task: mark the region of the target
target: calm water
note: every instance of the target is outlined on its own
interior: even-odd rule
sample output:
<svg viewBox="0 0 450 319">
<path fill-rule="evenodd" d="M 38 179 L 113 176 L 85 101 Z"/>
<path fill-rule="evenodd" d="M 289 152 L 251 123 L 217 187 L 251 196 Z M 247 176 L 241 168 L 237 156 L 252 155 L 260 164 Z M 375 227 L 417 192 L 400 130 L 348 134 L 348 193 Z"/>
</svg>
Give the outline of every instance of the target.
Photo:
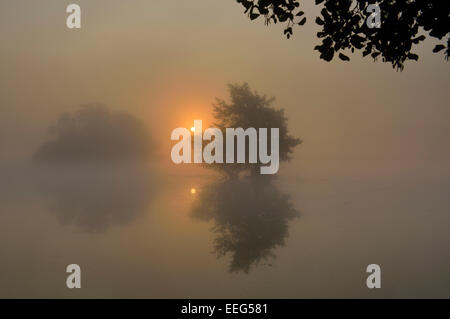
<svg viewBox="0 0 450 319">
<path fill-rule="evenodd" d="M 352 176 L 345 174 L 301 174 L 279 177 L 275 180 L 255 180 L 225 181 L 214 176 L 204 175 L 178 177 L 153 168 L 107 167 L 103 166 L 79 167 L 54 166 L 38 167 L 27 163 L 2 166 L 0 193 L 0 297 L 176 297 L 180 298 L 223 297 L 285 298 L 322 297 L 450 297 L 450 175 L 442 172 L 417 171 L 412 174 Z M 373 292 L 365 287 L 365 267 L 371 263 L 380 264 L 382 269 L 382 289 Z M 82 289 L 67 290 L 65 266 L 72 263 L 80 264 L 82 271 Z"/>
</svg>

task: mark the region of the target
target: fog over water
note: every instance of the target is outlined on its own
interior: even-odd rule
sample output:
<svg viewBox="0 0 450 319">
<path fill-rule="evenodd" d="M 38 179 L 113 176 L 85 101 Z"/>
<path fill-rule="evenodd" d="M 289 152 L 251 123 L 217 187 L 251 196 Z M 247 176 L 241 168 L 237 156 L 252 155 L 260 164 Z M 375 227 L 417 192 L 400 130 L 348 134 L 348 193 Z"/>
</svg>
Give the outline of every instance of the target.
<svg viewBox="0 0 450 319">
<path fill-rule="evenodd" d="M 403 72 L 397 72 L 386 64 L 364 60 L 355 54 L 350 62 L 323 62 L 312 49 L 316 43 L 314 24 L 308 23 L 289 40 L 282 37 L 282 28 L 249 21 L 237 3 L 230 1 L 169 2 L 165 1 L 77 1 L 83 11 L 83 29 L 76 31 L 65 28 L 65 2 L 40 0 L 38 10 L 23 0 L 0 3 L 0 219 L 0 298 L 58 297 L 297 298 L 409 298 L 450 297 L 450 152 L 449 63 L 431 53 L 433 42 L 419 46 L 420 63 L 409 62 Z M 273 106 L 285 109 L 290 134 L 303 140 L 294 150 L 291 161 L 282 163 L 276 176 L 266 179 L 244 178 L 227 180 L 215 172 L 197 164 L 175 165 L 170 158 L 170 132 L 177 127 L 191 128 L 195 119 L 201 119 L 205 128 L 213 124 L 211 105 L 217 97 L 228 101 L 227 83 L 245 83 L 262 94 L 277 97 Z M 367 265 L 374 263 L 382 266 L 382 289 L 369 290 L 365 285 Z M 66 289 L 66 265 L 78 263 L 82 270 L 82 289 Z M 312 16 L 316 9 L 310 4 L 305 7 Z"/>
</svg>

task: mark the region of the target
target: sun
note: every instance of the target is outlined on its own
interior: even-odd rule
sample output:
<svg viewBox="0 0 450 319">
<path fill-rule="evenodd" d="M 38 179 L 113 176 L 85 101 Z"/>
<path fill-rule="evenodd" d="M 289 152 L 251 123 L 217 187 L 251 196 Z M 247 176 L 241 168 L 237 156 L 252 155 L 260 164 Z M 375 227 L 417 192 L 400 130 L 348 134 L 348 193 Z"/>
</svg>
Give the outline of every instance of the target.
<svg viewBox="0 0 450 319">
<path fill-rule="evenodd" d="M 193 125 L 193 128 L 192 126 L 190 130 L 193 132 L 195 132 L 195 127 Z"/>
<path fill-rule="evenodd" d="M 197 190 L 195 188 L 191 188 L 190 192 L 192 195 L 196 194 Z"/>
</svg>

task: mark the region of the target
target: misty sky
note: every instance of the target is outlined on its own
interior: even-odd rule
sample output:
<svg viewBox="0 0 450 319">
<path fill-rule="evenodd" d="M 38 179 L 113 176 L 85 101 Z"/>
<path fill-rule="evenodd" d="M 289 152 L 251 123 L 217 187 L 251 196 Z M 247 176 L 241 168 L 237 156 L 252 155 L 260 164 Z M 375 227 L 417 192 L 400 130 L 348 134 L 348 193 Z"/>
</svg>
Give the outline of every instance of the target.
<svg viewBox="0 0 450 319">
<path fill-rule="evenodd" d="M 389 64 L 363 59 L 356 53 L 349 64 L 336 60 L 330 63 L 320 60 L 313 48 L 317 43 L 315 26 L 311 17 L 304 28 L 296 28 L 293 39 L 284 39 L 280 25 L 264 26 L 263 21 L 250 21 L 243 13 L 241 6 L 233 1 L 156 1 L 136 0 L 126 4 L 122 1 L 77 1 L 82 9 L 82 30 L 68 30 L 65 25 L 65 8 L 69 1 L 41 1 L 34 3 L 19 1 L 2 1 L 0 5 L 1 60 L 0 89 L 1 158 L 10 159 L 28 156 L 46 134 L 47 127 L 62 111 L 73 110 L 81 104 L 104 103 L 116 109 L 125 109 L 146 121 L 161 145 L 168 148 L 170 131 L 177 126 L 189 127 L 195 118 L 204 119 L 210 116 L 210 105 L 216 96 L 227 99 L 226 83 L 247 81 L 257 92 L 277 97 L 276 106 L 285 108 L 292 133 L 304 140 L 295 157 L 305 170 L 341 169 L 362 165 L 364 171 L 369 164 L 381 170 L 415 169 L 424 165 L 441 165 L 450 159 L 446 138 L 450 132 L 449 89 L 449 65 L 440 54 L 431 54 L 432 40 L 419 47 L 420 63 L 409 62 L 403 72 L 396 72 Z M 309 3 L 304 8 L 308 16 L 314 16 L 316 8 Z M 167 148 L 162 148 L 162 158 L 168 153 Z"/>
</svg>

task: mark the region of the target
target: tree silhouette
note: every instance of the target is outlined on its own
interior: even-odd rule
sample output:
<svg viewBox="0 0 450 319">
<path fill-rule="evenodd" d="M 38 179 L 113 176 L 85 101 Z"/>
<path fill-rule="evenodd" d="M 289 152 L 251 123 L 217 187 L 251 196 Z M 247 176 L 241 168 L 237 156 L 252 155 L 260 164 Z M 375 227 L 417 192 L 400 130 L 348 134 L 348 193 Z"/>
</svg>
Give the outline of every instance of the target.
<svg viewBox="0 0 450 319">
<path fill-rule="evenodd" d="M 336 54 L 341 60 L 348 61 L 349 57 L 342 52 L 346 50 L 354 51 L 361 50 L 363 56 L 370 56 L 375 60 L 380 56 L 383 62 L 391 63 L 396 70 L 403 70 L 405 60 L 418 60 L 419 56 L 411 51 L 413 47 L 426 38 L 425 30 L 431 38 L 447 41 L 434 46 L 433 53 L 444 51 L 447 61 L 450 53 L 450 1 L 422 0 L 381 0 L 377 1 L 357 0 L 315 0 L 316 5 L 323 4 L 320 17 L 316 17 L 315 22 L 323 29 L 317 33 L 317 37 L 322 39 L 322 44 L 317 45 L 314 49 L 320 52 L 320 58 L 326 61 L 331 61 Z M 283 33 L 290 39 L 295 25 L 304 25 L 306 21 L 304 14 L 300 9 L 300 0 L 235 0 L 245 7 L 245 12 L 253 20 L 263 16 L 266 24 L 280 22 L 287 23 Z M 378 3 L 380 9 L 381 23 L 381 28 L 369 28 L 365 22 L 371 13 L 367 11 L 368 5 Z"/>
<path fill-rule="evenodd" d="M 75 113 L 62 113 L 54 125 L 49 127 L 50 139 L 40 145 L 32 157 L 38 162 L 59 163 L 118 162 L 128 162 L 145 161 L 149 159 L 155 146 L 144 122 L 128 113 L 112 111 L 106 106 L 101 104 L 82 105 Z"/>
<path fill-rule="evenodd" d="M 268 98 L 252 91 L 247 83 L 241 84 L 229 84 L 230 104 L 223 100 L 216 98 L 216 103 L 213 104 L 213 116 L 215 120 L 214 125 L 222 131 L 224 138 L 224 146 L 226 139 L 225 135 L 226 128 L 268 128 L 268 140 L 270 145 L 270 128 L 279 128 L 279 151 L 280 161 L 286 161 L 290 160 L 292 152 L 297 145 L 301 143 L 301 139 L 295 138 L 288 134 L 287 120 L 282 109 L 276 109 L 271 106 L 275 98 Z M 235 159 L 235 163 L 208 164 L 206 167 L 215 169 L 229 176 L 233 176 L 245 171 L 255 174 L 260 174 L 259 166 L 266 165 L 259 162 L 255 163 L 238 163 Z M 246 158 L 248 158 L 248 138 L 246 138 Z M 235 158 L 237 155 L 235 142 Z M 223 155 L 225 160 L 226 153 L 225 150 Z"/>
</svg>

